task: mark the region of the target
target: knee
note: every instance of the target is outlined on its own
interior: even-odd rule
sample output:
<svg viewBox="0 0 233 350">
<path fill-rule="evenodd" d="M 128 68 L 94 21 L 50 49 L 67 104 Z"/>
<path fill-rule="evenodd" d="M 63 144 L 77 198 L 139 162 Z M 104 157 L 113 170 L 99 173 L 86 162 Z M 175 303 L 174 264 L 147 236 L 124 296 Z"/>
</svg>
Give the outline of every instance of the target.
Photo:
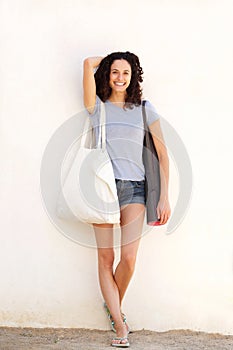
<svg viewBox="0 0 233 350">
<path fill-rule="evenodd" d="M 99 251 L 98 255 L 98 259 L 99 265 L 101 268 L 107 269 L 111 269 L 113 268 L 114 260 L 114 252 L 107 249 L 102 249 L 104 250 Z"/>
<path fill-rule="evenodd" d="M 131 254 L 128 254 L 121 257 L 121 259 L 122 263 L 126 266 L 127 270 L 131 271 L 132 272 L 134 271 L 136 262 L 136 256 Z"/>
</svg>

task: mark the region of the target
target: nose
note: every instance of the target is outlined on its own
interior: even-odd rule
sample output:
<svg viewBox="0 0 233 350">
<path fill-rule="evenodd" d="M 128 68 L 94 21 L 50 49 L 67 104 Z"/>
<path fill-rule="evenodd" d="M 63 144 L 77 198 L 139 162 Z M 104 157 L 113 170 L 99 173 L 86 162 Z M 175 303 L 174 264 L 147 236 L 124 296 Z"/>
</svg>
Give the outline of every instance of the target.
<svg viewBox="0 0 233 350">
<path fill-rule="evenodd" d="M 118 78 L 121 82 L 123 79 L 123 73 L 120 73 L 119 71 Z"/>
</svg>

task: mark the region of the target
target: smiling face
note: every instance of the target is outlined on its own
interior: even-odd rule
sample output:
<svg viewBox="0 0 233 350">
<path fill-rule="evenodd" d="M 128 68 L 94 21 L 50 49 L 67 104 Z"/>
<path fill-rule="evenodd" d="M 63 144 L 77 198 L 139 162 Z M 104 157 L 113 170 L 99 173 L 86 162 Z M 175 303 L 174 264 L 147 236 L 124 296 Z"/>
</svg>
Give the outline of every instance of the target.
<svg viewBox="0 0 233 350">
<path fill-rule="evenodd" d="M 132 73 L 130 64 L 126 60 L 122 59 L 118 59 L 120 60 L 115 60 L 112 64 L 110 70 L 109 84 L 113 91 L 116 92 L 125 92 L 130 83 Z"/>
</svg>

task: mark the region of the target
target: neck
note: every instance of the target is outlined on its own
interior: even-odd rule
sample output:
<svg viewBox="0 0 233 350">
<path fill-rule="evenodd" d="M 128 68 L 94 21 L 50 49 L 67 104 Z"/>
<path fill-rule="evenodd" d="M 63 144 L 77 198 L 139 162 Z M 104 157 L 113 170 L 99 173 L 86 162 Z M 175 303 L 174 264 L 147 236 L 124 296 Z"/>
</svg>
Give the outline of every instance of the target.
<svg viewBox="0 0 233 350">
<path fill-rule="evenodd" d="M 125 103 L 126 92 L 118 92 L 112 91 L 111 95 L 110 95 L 109 99 L 111 102 L 120 103 Z"/>
</svg>

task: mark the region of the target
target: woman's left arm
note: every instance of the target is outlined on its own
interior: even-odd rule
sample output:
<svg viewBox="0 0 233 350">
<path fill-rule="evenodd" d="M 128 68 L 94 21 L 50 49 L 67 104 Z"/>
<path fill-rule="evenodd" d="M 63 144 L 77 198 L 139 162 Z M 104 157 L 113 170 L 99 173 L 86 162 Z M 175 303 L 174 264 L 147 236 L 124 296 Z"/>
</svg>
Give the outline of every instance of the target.
<svg viewBox="0 0 233 350">
<path fill-rule="evenodd" d="M 166 146 L 164 140 L 162 131 L 159 119 L 148 126 L 152 135 L 153 139 L 157 152 L 159 160 L 160 170 L 160 183 L 161 185 L 159 202 L 157 208 L 157 215 L 160 220 L 160 224 L 166 224 L 170 216 L 171 212 L 168 195 L 169 173 L 169 160 Z"/>
</svg>

